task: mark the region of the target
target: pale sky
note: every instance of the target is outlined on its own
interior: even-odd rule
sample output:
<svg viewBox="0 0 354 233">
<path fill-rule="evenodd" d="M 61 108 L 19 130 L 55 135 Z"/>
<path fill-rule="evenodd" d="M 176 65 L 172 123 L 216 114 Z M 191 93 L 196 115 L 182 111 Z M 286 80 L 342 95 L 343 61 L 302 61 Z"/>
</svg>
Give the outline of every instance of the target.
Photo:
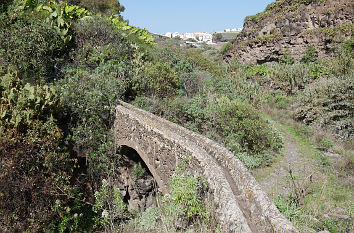
<svg viewBox="0 0 354 233">
<path fill-rule="evenodd" d="M 130 24 L 136 26 L 147 29 L 151 32 L 163 34 L 167 32 L 198 32 L 196 31 L 210 32 L 219 31 L 228 28 L 242 28 L 244 19 L 246 16 L 255 14 L 264 10 L 267 5 L 275 0 L 201 0 L 119 0 L 121 4 L 125 6 L 126 10 L 123 14 L 124 18 L 129 20 Z"/>
</svg>

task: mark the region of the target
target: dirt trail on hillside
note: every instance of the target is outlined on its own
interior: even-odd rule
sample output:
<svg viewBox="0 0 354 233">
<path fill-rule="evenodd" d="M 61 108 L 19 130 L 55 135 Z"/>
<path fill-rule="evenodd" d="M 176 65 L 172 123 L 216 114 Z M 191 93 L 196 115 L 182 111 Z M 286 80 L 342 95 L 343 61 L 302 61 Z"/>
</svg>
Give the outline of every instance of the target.
<svg viewBox="0 0 354 233">
<path fill-rule="evenodd" d="M 281 194 L 286 195 L 293 191 L 293 187 L 291 186 L 290 181 L 289 169 L 291 169 L 295 178 L 300 184 L 304 181 L 308 182 L 308 178 L 311 174 L 316 175 L 316 162 L 312 159 L 307 158 L 300 152 L 296 145 L 294 137 L 281 125 L 277 124 L 276 127 L 282 133 L 284 140 L 284 149 L 283 156 L 278 159 L 271 167 L 264 169 L 260 169 L 253 171 L 253 174 L 264 190 L 268 195 L 272 199 L 277 196 Z"/>
</svg>

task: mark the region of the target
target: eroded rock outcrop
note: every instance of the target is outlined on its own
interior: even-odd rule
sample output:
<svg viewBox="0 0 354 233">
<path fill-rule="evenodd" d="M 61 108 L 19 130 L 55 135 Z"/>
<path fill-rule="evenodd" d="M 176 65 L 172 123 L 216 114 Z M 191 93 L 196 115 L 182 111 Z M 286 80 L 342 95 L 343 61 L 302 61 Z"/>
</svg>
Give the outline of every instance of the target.
<svg viewBox="0 0 354 233">
<path fill-rule="evenodd" d="M 353 34 L 354 28 L 353 22 L 354 18 L 354 2 L 351 0 L 277 0 L 276 2 L 269 4 L 264 12 L 252 16 L 246 17 L 243 30 L 239 36 L 233 44 L 233 48 L 224 56 L 224 60 L 229 61 L 235 57 L 243 64 L 259 64 L 277 62 L 284 53 L 289 53 L 298 61 L 303 57 L 308 46 L 311 45 L 317 50 L 319 59 L 332 55 L 337 44 L 345 40 L 350 39 Z"/>
</svg>

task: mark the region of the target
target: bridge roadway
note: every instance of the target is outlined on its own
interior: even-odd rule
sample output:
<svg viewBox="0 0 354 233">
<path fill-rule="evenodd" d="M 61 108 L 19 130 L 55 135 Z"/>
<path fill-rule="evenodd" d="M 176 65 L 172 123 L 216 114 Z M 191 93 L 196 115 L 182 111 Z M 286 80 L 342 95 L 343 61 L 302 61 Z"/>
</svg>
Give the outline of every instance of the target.
<svg viewBox="0 0 354 233">
<path fill-rule="evenodd" d="M 288 233 L 298 232 L 290 222 L 281 214 L 270 200 L 257 182 L 244 165 L 230 151 L 213 141 L 207 138 L 131 105 L 122 102 L 116 109 L 116 118 L 114 126 L 115 142 L 119 145 L 123 145 L 135 149 L 146 164 L 164 194 L 168 193 L 169 189 L 168 183 L 178 164 L 188 158 L 192 161 L 188 164 L 195 170 L 200 171 L 208 183 L 210 192 L 213 197 L 217 215 L 223 232 L 240 232 L 244 233 L 251 232 L 257 233 L 262 232 L 270 233 L 271 232 Z"/>
</svg>

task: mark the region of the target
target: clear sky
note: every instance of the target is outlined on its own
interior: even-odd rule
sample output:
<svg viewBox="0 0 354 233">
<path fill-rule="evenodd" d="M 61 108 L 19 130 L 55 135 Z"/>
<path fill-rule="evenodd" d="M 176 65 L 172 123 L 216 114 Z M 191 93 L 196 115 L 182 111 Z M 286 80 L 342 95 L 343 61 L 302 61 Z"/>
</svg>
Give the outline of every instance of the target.
<svg viewBox="0 0 354 233">
<path fill-rule="evenodd" d="M 136 26 L 147 29 L 151 32 L 163 34 L 167 32 L 196 32 L 200 31 L 205 32 L 210 32 L 219 31 L 228 28 L 242 28 L 244 19 L 246 16 L 255 14 L 264 10 L 267 5 L 276 0 L 190 0 L 119 0 L 120 3 L 126 7 L 123 17 L 129 20 L 130 24 Z"/>
</svg>

